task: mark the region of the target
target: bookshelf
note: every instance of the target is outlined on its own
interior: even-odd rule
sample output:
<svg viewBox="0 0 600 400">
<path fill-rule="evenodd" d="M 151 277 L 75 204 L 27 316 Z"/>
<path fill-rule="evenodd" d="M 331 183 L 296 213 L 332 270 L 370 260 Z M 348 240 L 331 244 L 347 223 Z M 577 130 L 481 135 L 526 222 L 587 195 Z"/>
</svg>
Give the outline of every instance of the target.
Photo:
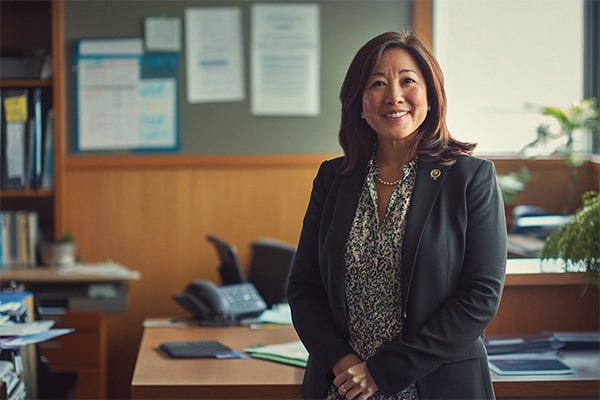
<svg viewBox="0 0 600 400">
<path fill-rule="evenodd" d="M 52 75 L 47 79 L 0 79 L 0 89 L 21 88 L 43 88 L 49 91 L 54 112 L 53 184 L 51 189 L 0 190 L 0 211 L 17 210 L 23 209 L 36 211 L 39 216 L 39 225 L 44 234 L 55 239 L 60 237 L 64 230 L 63 214 L 64 204 L 64 175 L 66 116 L 65 86 L 66 74 L 65 60 L 66 54 L 66 44 L 64 32 L 64 0 L 1 0 L 0 5 L 0 47 L 3 55 L 7 49 L 18 50 L 43 49 L 51 55 Z M 75 328 L 76 332 L 64 338 L 45 344 L 46 348 L 40 348 L 41 355 L 47 358 L 51 372 L 76 372 L 80 380 L 75 389 L 74 398 L 106 398 L 106 355 L 104 314 L 96 311 L 68 311 L 58 317 L 44 316 L 45 320 L 57 318 L 57 326 Z M 7 284 L 13 280 L 4 275 L 0 283 Z M 21 272 L 43 272 L 42 269 L 32 268 Z M 11 273 L 11 269 L 4 269 L 3 273 Z M 59 352 L 55 349 L 65 349 Z M 4 60 L 0 57 L 0 64 Z"/>
<path fill-rule="evenodd" d="M 34 76 L 21 76 L 17 75 L 17 79 L 12 79 L 13 75 L 3 73 L 0 77 L 0 88 L 2 92 L 13 89 L 25 89 L 30 92 L 38 88 L 44 90 L 47 97 L 46 102 L 54 109 L 54 120 L 52 124 L 54 147 L 52 151 L 53 157 L 53 185 L 48 188 L 0 189 L 0 211 L 9 211 L 24 210 L 34 211 L 38 214 L 40 230 L 45 237 L 52 238 L 60 236 L 62 229 L 60 222 L 61 169 L 63 153 L 64 117 L 64 70 L 62 61 L 64 57 L 63 11 L 63 0 L 47 0 L 25 1 L 10 0 L 0 2 L 0 50 L 0 63 L 4 60 L 4 66 L 8 65 L 8 59 L 14 60 L 20 53 L 29 54 L 41 48 L 45 54 L 49 54 L 52 67 L 52 75 L 45 79 L 30 79 Z"/>
</svg>

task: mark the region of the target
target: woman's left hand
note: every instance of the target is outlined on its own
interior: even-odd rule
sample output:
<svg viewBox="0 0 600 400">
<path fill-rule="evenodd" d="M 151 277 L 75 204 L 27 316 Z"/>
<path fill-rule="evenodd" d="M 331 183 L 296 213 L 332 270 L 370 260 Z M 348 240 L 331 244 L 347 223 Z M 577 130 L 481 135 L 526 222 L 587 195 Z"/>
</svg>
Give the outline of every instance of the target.
<svg viewBox="0 0 600 400">
<path fill-rule="evenodd" d="M 365 400 L 375 393 L 379 390 L 377 385 L 373 379 L 367 367 L 366 362 L 361 362 L 344 370 L 336 376 L 333 382 L 338 389 L 338 393 L 343 396 L 348 400 L 354 399 Z"/>
</svg>

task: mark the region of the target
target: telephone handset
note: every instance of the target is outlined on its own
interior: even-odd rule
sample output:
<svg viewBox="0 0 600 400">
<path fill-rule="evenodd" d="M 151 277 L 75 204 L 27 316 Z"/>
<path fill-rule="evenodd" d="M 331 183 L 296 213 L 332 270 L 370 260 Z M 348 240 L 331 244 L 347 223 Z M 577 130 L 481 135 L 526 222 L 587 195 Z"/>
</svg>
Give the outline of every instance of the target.
<svg viewBox="0 0 600 400">
<path fill-rule="evenodd" d="M 188 284 L 183 293 L 173 295 L 174 300 L 182 307 L 202 323 L 212 325 L 234 325 L 239 323 L 241 319 L 257 317 L 267 308 L 266 303 L 252 284 L 247 282 L 221 286 L 220 287 L 207 280 L 197 280 Z"/>
</svg>

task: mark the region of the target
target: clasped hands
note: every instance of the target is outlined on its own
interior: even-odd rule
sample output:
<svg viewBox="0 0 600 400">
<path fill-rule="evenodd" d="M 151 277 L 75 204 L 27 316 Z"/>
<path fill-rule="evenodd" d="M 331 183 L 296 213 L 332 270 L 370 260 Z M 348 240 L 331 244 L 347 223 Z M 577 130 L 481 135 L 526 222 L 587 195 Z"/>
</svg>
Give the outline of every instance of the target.
<svg viewBox="0 0 600 400">
<path fill-rule="evenodd" d="M 375 393 L 379 390 L 368 369 L 365 362 L 361 360 L 354 354 L 349 354 L 338 361 L 332 370 L 336 376 L 333 382 L 338 389 L 338 393 L 343 396 L 348 400 L 354 399 L 365 400 Z"/>
</svg>

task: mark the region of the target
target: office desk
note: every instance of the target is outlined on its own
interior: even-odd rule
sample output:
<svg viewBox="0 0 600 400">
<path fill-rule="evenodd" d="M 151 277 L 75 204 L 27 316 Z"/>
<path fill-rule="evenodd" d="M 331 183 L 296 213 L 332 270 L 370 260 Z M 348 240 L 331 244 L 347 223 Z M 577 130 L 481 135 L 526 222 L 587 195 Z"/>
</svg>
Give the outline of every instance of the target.
<svg viewBox="0 0 600 400">
<path fill-rule="evenodd" d="M 198 398 L 229 399 L 301 399 L 300 387 L 304 369 L 262 360 L 250 359 L 217 360 L 213 359 L 171 359 L 156 349 L 160 343 L 171 341 L 206 340 L 216 339 L 238 351 L 252 345 L 276 343 L 297 340 L 297 336 L 292 328 L 261 330 L 251 330 L 245 327 L 218 328 L 196 327 L 149 327 L 144 329 L 131 386 L 132 399 L 194 399 Z M 572 398 L 577 396 L 597 399 L 600 389 L 600 356 L 598 352 L 566 353 L 563 360 L 577 370 L 577 374 L 561 376 L 523 376 L 511 377 L 492 375 L 497 398 L 531 397 L 558 398 Z"/>
<path fill-rule="evenodd" d="M 171 359 L 156 348 L 160 343 L 172 341 L 217 340 L 239 352 L 252 345 L 279 343 L 297 340 L 297 335 L 291 327 L 273 329 L 253 330 L 247 327 L 168 327 L 146 327 L 143 333 L 131 386 L 132 399 L 196 399 L 200 398 L 221 399 L 301 399 L 300 390 L 304 369 L 263 360 L 251 359 Z"/>
<path fill-rule="evenodd" d="M 75 328 L 73 333 L 39 344 L 40 354 L 47 359 L 49 369 L 53 372 L 76 372 L 78 377 L 74 397 L 78 399 L 99 399 L 106 398 L 107 351 L 107 339 L 105 313 L 126 311 L 128 306 L 128 282 L 137 279 L 135 272 L 125 269 L 122 274 L 118 270 L 98 270 L 96 264 L 89 264 L 87 269 L 70 268 L 76 270 L 70 273 L 65 268 L 43 267 L 21 269 L 17 268 L 0 269 L 0 286 L 8 286 L 13 282 L 33 292 L 36 306 L 41 313 L 41 319 L 55 320 L 55 328 Z"/>
<path fill-rule="evenodd" d="M 568 375 L 524 376 L 501 376 L 491 373 L 497 398 L 509 398 L 513 397 L 524 398 L 533 398 L 540 397 L 544 398 L 585 399 L 598 399 L 600 395 L 600 351 L 572 351 L 558 354 L 560 358 L 568 365 L 576 370 L 576 374 Z"/>
</svg>

